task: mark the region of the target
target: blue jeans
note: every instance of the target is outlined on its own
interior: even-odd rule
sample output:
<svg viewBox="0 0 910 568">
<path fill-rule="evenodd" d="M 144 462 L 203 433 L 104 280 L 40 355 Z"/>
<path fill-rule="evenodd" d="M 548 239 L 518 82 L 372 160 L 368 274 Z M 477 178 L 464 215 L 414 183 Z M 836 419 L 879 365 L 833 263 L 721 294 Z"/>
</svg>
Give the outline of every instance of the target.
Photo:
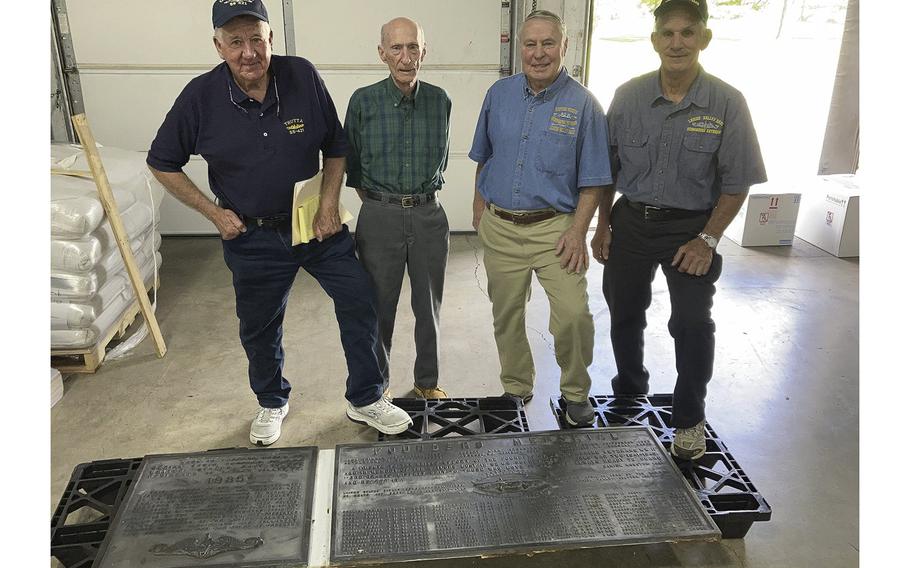
<svg viewBox="0 0 910 568">
<path fill-rule="evenodd" d="M 314 277 L 333 301 L 348 369 L 345 398 L 355 406 L 363 406 L 377 401 L 382 395 L 382 379 L 374 350 L 377 337 L 377 322 L 374 293 L 369 277 L 354 254 L 354 243 L 346 225 L 337 234 L 321 242 L 315 240 L 292 247 L 290 226 L 283 228 L 264 228 L 247 225 L 247 231 L 234 239 L 222 241 L 225 262 L 232 273 L 236 299 L 236 310 L 240 323 L 240 339 L 248 357 L 250 385 L 261 406 L 269 408 L 281 407 L 288 401 L 291 385 L 282 374 L 284 355 L 282 343 L 284 314 L 290 289 L 300 267 Z M 314 354 L 312 358 L 314 366 L 324 354 Z"/>
</svg>

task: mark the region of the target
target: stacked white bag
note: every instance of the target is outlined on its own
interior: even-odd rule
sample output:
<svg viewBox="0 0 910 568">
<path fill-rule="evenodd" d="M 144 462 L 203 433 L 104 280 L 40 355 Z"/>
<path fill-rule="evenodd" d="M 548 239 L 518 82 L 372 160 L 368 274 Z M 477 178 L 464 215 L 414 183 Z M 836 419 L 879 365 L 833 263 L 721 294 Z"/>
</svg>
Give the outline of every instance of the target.
<svg viewBox="0 0 910 568">
<path fill-rule="evenodd" d="M 93 347 L 119 323 L 124 313 L 133 303 L 135 294 L 109 222 L 105 215 L 93 180 L 65 175 L 51 175 L 51 349 L 80 349 Z M 99 152 L 138 266 L 148 288 L 155 280 L 161 263 L 160 247 L 161 237 L 157 230 L 158 211 L 164 190 L 147 170 L 144 153 L 99 146 Z M 90 171 L 84 153 L 78 145 L 51 144 L 51 170 Z"/>
</svg>

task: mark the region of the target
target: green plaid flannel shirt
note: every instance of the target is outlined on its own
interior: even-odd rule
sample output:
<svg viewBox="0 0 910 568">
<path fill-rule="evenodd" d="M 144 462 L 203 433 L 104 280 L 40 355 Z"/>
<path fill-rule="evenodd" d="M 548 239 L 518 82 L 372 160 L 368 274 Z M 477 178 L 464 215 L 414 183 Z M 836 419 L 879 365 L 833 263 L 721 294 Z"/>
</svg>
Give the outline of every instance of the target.
<svg viewBox="0 0 910 568">
<path fill-rule="evenodd" d="M 444 89 L 422 81 L 418 82 L 412 95 L 404 96 L 389 76 L 381 81 L 357 90 L 352 95 L 347 110 L 344 128 L 350 142 L 350 148 L 347 158 L 347 187 L 399 194 L 429 193 L 440 189 L 444 182 L 443 172 L 447 167 L 451 102 Z"/>
</svg>

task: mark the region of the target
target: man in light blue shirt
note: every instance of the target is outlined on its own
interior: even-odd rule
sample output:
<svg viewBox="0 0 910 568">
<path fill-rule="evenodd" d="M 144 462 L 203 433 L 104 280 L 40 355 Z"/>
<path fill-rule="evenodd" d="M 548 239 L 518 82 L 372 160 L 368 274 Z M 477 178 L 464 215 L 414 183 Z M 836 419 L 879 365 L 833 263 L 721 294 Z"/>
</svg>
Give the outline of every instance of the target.
<svg viewBox="0 0 910 568">
<path fill-rule="evenodd" d="M 519 34 L 523 72 L 498 81 L 486 92 L 469 157 L 478 162 L 474 203 L 474 226 L 485 249 L 484 260 L 494 320 L 494 330 L 501 366 L 501 379 L 506 395 L 528 402 L 533 394 L 534 367 L 525 327 L 525 313 L 533 271 L 547 293 L 551 308 L 550 324 L 557 360 L 561 368 L 560 389 L 566 408 L 566 419 L 573 427 L 593 424 L 594 412 L 588 398 L 591 381 L 587 369 L 593 358 L 594 325 L 588 306 L 585 273 L 588 266 L 586 234 L 604 186 L 612 183 L 608 155 L 607 125 L 601 106 L 589 91 L 568 76 L 563 64 L 568 42 L 561 18 L 541 9 L 528 15 Z"/>
</svg>

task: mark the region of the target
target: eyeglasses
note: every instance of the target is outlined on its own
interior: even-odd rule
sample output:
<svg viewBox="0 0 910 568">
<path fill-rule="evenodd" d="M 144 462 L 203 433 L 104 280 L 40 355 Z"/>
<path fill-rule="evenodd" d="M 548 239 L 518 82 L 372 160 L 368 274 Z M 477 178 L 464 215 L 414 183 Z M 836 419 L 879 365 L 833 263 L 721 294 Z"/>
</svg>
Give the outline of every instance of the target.
<svg viewBox="0 0 910 568">
<path fill-rule="evenodd" d="M 231 82 L 230 78 L 228 81 L 229 99 L 234 106 L 242 111 L 246 114 L 249 114 L 249 111 L 234 101 L 232 89 Z M 274 79 L 273 85 L 275 93 L 277 106 L 276 109 L 276 117 L 280 117 L 280 98 L 277 86 L 277 78 Z"/>
</svg>

